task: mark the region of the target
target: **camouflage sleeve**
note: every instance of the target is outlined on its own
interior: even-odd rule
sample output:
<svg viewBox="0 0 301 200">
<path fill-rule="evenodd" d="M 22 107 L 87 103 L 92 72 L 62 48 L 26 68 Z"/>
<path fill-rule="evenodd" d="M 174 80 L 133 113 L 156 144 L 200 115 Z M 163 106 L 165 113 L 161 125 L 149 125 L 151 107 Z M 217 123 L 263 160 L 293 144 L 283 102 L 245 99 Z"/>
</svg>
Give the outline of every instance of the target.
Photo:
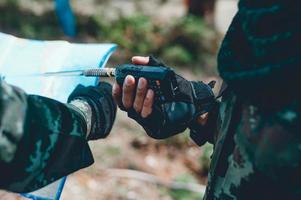
<svg viewBox="0 0 301 200">
<path fill-rule="evenodd" d="M 0 172 L 1 176 L 0 183 L 0 188 L 16 192 L 26 192 L 35 190 L 79 169 L 86 167 L 93 163 L 93 158 L 86 139 L 87 126 L 83 115 L 70 105 L 60 103 L 54 100 L 38 96 L 31 95 L 27 95 L 21 90 L 9 85 L 2 81 L 0 84 L 0 147 Z"/>
<path fill-rule="evenodd" d="M 275 111 L 266 110 L 266 109 L 252 105 L 244 106 L 239 127 L 237 131 L 236 139 L 237 148 L 240 152 L 241 160 L 244 160 L 246 165 L 253 166 L 249 169 L 248 176 L 249 180 L 252 180 L 254 176 L 257 181 L 261 178 L 265 180 L 264 184 L 268 185 L 271 190 L 277 191 L 278 197 L 280 193 L 287 199 L 300 199 L 301 195 L 301 133 L 301 119 L 300 115 L 301 111 L 300 99 L 296 100 L 292 100 L 292 103 Z M 274 188 L 279 188 L 280 185 L 280 191 Z M 265 198 L 269 200 L 274 198 Z"/>
</svg>

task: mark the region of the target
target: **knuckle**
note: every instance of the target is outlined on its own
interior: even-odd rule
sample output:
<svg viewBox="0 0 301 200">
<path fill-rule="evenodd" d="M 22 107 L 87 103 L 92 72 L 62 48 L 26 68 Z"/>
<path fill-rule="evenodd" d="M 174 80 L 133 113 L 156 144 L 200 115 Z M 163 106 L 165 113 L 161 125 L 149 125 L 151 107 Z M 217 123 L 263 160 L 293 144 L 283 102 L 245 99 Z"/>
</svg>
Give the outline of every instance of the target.
<svg viewBox="0 0 301 200">
<path fill-rule="evenodd" d="M 150 113 L 150 109 L 146 109 L 145 112 L 146 115 L 149 115 Z"/>
<path fill-rule="evenodd" d="M 120 96 L 120 93 L 118 91 L 114 90 L 113 90 L 112 94 L 114 98 L 116 98 Z"/>
<path fill-rule="evenodd" d="M 148 92 L 145 98 L 144 102 L 144 106 L 149 108 L 152 107 L 153 102 L 153 98 L 154 98 L 152 94 L 152 92 L 148 91 Z"/>
<path fill-rule="evenodd" d="M 148 117 L 152 112 L 152 110 L 150 109 L 146 111 L 145 116 Z"/>
<path fill-rule="evenodd" d="M 123 87 L 123 91 L 126 93 L 130 91 L 131 90 L 131 86 L 126 84 L 124 84 Z"/>
<path fill-rule="evenodd" d="M 120 95 L 121 93 L 121 87 L 116 83 L 115 83 L 112 88 L 112 91 L 113 95 Z"/>
<path fill-rule="evenodd" d="M 130 98 L 126 99 L 125 97 L 122 102 L 124 106 L 124 107 L 129 108 L 132 106 L 132 103 Z"/>
<path fill-rule="evenodd" d="M 151 107 L 151 98 L 147 97 L 146 96 L 144 103 L 144 107 Z"/>
<path fill-rule="evenodd" d="M 146 92 L 142 89 L 138 88 L 136 94 L 136 96 L 140 98 L 144 97 L 145 93 Z"/>
<path fill-rule="evenodd" d="M 134 103 L 133 107 L 137 113 L 140 113 L 141 111 L 141 107 L 142 106 L 138 105 L 138 103 Z"/>
<path fill-rule="evenodd" d="M 125 101 L 123 104 L 125 108 L 129 109 L 131 106 L 129 103 L 125 103 Z"/>
<path fill-rule="evenodd" d="M 143 118 L 149 117 L 148 116 L 152 113 L 152 109 L 148 108 L 150 109 L 143 109 L 143 110 L 141 114 Z"/>
<path fill-rule="evenodd" d="M 138 112 L 141 112 L 143 105 L 143 98 L 137 98 L 137 95 L 133 104 L 134 109 Z"/>
<path fill-rule="evenodd" d="M 123 86 L 123 91 L 127 93 L 128 92 L 132 92 L 132 91 L 134 87 L 133 85 L 125 84 Z"/>
</svg>

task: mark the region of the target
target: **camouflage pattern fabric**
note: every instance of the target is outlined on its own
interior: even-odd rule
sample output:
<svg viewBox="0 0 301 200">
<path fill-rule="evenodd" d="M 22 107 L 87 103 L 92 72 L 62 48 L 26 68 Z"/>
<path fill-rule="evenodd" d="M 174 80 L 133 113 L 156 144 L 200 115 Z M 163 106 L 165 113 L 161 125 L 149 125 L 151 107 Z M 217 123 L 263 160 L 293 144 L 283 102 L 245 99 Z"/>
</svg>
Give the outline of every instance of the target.
<svg viewBox="0 0 301 200">
<path fill-rule="evenodd" d="M 88 166 L 93 163 L 93 158 L 86 139 L 87 127 L 84 116 L 74 106 L 60 103 L 54 100 L 39 96 L 27 95 L 21 90 L 7 84 L 3 80 L 0 83 L 0 169 L 1 176 L 0 183 L 0 188 L 16 192 L 29 192 L 40 188 L 56 180 L 77 170 Z"/>
<path fill-rule="evenodd" d="M 219 107 L 219 114 L 218 119 L 212 128 L 214 145 L 214 150 L 205 199 L 239 200 L 252 199 L 290 199 L 294 200 L 301 199 L 301 99 L 299 94 L 301 68 L 300 64 L 301 52 L 301 22 L 300 1 L 288 0 L 241 0 L 239 4 L 239 11 L 234 19 L 222 45 L 218 59 L 220 75 L 229 86 L 223 97 Z"/>
<path fill-rule="evenodd" d="M 220 112 L 215 131 L 215 144 L 209 176 L 209 181 L 206 193 L 205 199 L 301 199 L 301 121 L 300 117 L 301 109 L 300 100 L 295 100 L 286 106 L 282 107 L 275 111 L 267 110 L 261 106 L 255 105 L 243 99 L 239 99 L 234 93 L 226 94 L 220 104 Z"/>
</svg>

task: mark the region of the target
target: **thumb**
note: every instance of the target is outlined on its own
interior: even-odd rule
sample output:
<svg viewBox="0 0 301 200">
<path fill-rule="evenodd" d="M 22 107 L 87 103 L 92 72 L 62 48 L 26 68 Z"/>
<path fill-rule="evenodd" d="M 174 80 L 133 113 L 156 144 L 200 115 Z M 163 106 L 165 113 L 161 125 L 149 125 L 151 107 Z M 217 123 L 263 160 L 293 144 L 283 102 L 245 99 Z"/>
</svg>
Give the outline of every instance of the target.
<svg viewBox="0 0 301 200">
<path fill-rule="evenodd" d="M 149 57 L 135 56 L 132 58 L 132 63 L 138 65 L 148 65 L 149 61 Z"/>
</svg>

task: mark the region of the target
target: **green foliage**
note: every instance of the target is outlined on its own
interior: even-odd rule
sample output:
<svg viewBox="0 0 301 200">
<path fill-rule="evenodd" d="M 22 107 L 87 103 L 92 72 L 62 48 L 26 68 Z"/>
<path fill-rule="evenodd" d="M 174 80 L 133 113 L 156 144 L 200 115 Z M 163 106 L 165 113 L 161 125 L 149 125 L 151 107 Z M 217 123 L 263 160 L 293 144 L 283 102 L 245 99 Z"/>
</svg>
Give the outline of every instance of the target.
<svg viewBox="0 0 301 200">
<path fill-rule="evenodd" d="M 204 198 L 198 193 L 196 193 L 189 191 L 181 189 L 177 190 L 172 190 L 168 191 L 168 194 L 175 200 L 198 200 Z M 189 174 L 183 174 L 179 176 L 175 179 L 175 180 L 179 182 L 188 183 L 197 183 L 196 179 L 191 175 Z"/>
<path fill-rule="evenodd" d="M 106 16 L 96 13 L 89 16 L 75 13 L 77 18 L 77 25 L 78 35 L 75 41 L 108 42 L 113 42 L 118 44 L 120 53 L 119 55 L 122 60 L 116 60 L 120 63 L 134 55 L 146 55 L 153 54 L 159 57 L 171 66 L 182 67 L 193 66 L 204 71 L 210 72 L 215 71 L 215 57 L 217 49 L 217 36 L 213 29 L 206 24 L 202 19 L 191 16 L 187 16 L 180 19 L 163 24 L 157 23 L 151 18 L 140 13 L 136 13 L 130 16 L 120 16 L 117 19 L 109 21 Z M 57 19 L 54 9 L 46 9 L 43 14 L 37 14 L 32 10 L 25 9 L 19 7 L 19 1 L 13 0 L 0 5 L 1 18 L 0 19 L 0 26 L 1 30 L 18 35 L 18 36 L 39 39 L 65 39 Z"/>
<path fill-rule="evenodd" d="M 121 17 L 120 19 L 113 22 L 104 22 L 102 17 L 97 20 L 99 24 L 102 31 L 102 35 L 100 35 L 99 39 L 112 41 L 117 43 L 121 47 L 128 51 L 134 53 L 143 54 L 147 54 L 156 50 L 157 47 L 156 42 L 156 36 L 158 33 L 159 29 L 150 19 L 150 18 L 140 14 L 136 14 L 128 17 Z"/>
<path fill-rule="evenodd" d="M 159 57 L 167 63 L 179 67 L 194 66 L 203 68 L 206 71 L 214 69 L 216 65 L 215 61 L 215 57 L 217 49 L 217 36 L 215 32 L 199 18 L 188 16 L 168 24 L 156 24 L 151 18 L 141 14 L 137 14 L 127 17 L 121 17 L 117 20 L 112 22 L 106 22 L 104 17 L 97 16 L 93 17 L 100 32 L 97 38 L 102 41 L 108 41 L 117 43 L 120 46 L 126 60 L 133 55 L 146 55 L 153 54 Z"/>
<path fill-rule="evenodd" d="M 0 11 L 1 15 L 0 20 L 0 27 L 1 31 L 4 31 L 22 37 L 30 38 L 35 39 L 50 39 L 61 38 L 63 35 L 62 31 L 61 31 L 56 17 L 54 12 L 50 12 L 48 11 L 39 16 L 29 10 L 24 10 L 18 6 L 20 1 L 14 0 L 12 1 L 8 1 L 4 4 L 0 4 Z"/>
<path fill-rule="evenodd" d="M 197 17 L 191 16 L 187 16 L 173 23 L 167 32 L 168 38 L 163 48 L 163 54 L 168 63 L 190 65 L 190 66 L 201 67 L 208 72 L 208 69 L 216 67 L 216 63 L 211 60 L 215 60 L 215 56 L 217 51 L 217 36 L 213 29 L 208 26 L 203 20 Z"/>
<path fill-rule="evenodd" d="M 162 57 L 165 59 L 163 60 L 169 61 L 173 63 L 177 63 L 179 65 L 186 65 L 190 64 L 193 59 L 193 55 L 186 49 L 180 45 L 175 45 L 168 47 L 163 50 Z"/>
<path fill-rule="evenodd" d="M 216 65 L 215 60 L 215 56 L 217 49 L 217 44 L 216 33 L 207 25 L 200 18 L 188 16 L 168 24 L 156 24 L 151 18 L 138 13 L 131 16 L 121 16 L 118 20 L 107 22 L 103 16 L 93 16 L 92 18 L 94 29 L 98 30 L 96 36 L 98 40 L 117 43 L 120 47 L 124 59 L 128 59 L 134 55 L 146 55 L 153 54 L 159 57 L 170 65 L 172 65 L 180 67 L 193 66 L 199 67 L 206 71 L 213 68 L 214 69 Z M 86 31 L 86 25 L 82 24 L 80 31 L 82 30 Z"/>
</svg>

